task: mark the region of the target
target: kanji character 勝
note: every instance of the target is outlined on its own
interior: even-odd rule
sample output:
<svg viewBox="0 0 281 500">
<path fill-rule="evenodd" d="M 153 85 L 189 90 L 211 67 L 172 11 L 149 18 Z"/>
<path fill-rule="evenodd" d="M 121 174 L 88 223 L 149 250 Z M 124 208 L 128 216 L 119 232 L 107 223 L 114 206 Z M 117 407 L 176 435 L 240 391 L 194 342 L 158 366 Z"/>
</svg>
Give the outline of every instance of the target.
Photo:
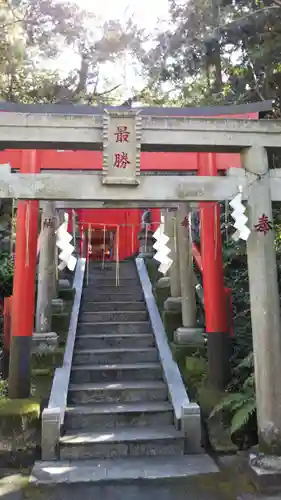
<svg viewBox="0 0 281 500">
<path fill-rule="evenodd" d="M 269 231 L 273 229 L 273 227 L 272 223 L 266 215 L 264 213 L 259 217 L 258 222 L 254 227 L 256 231 L 264 233 L 265 236 Z"/>
<path fill-rule="evenodd" d="M 124 169 L 131 163 L 128 158 L 128 154 L 123 152 L 121 153 L 115 153 L 115 158 L 114 167 L 118 168 L 122 168 Z"/>
<path fill-rule="evenodd" d="M 116 136 L 116 142 L 118 143 L 127 142 L 128 144 L 128 141 L 130 133 L 127 129 L 127 126 L 117 126 L 117 131 L 114 135 Z"/>
</svg>

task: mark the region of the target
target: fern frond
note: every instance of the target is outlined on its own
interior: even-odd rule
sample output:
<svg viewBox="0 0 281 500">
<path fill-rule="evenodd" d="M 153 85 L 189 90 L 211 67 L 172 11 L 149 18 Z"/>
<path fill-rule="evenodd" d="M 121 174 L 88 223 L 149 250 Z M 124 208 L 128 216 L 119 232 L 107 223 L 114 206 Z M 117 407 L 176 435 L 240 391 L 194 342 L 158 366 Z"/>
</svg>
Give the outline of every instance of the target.
<svg viewBox="0 0 281 500">
<path fill-rule="evenodd" d="M 245 368 L 249 369 L 253 368 L 254 365 L 254 361 L 253 352 L 251 352 L 235 367 L 234 372 L 240 371 L 241 369 L 245 369 Z"/>
<path fill-rule="evenodd" d="M 255 377 L 253 372 L 244 382 L 242 387 L 247 390 L 247 389 L 251 390 L 251 388 L 254 394 L 255 392 Z"/>
<path fill-rule="evenodd" d="M 230 432 L 232 434 L 241 429 L 245 426 L 256 409 L 256 399 L 252 398 L 236 412 L 232 419 Z"/>
<path fill-rule="evenodd" d="M 214 416 L 216 414 L 224 410 L 228 410 L 233 411 L 238 408 L 245 404 L 245 403 L 248 399 L 248 395 L 244 393 L 230 393 L 229 395 L 224 398 L 215 406 L 210 415 L 210 418 Z"/>
</svg>

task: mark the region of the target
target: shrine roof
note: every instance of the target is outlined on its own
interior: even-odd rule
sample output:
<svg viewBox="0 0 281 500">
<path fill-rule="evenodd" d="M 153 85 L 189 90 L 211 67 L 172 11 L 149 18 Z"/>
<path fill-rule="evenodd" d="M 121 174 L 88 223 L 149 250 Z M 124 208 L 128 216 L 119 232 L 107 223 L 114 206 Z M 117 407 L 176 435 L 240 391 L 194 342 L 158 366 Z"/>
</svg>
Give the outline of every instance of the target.
<svg viewBox="0 0 281 500">
<path fill-rule="evenodd" d="M 133 110 L 139 110 L 141 115 L 145 116 L 182 117 L 211 117 L 227 115 L 240 115 L 254 113 L 265 113 L 271 111 L 273 107 L 273 103 L 270 99 L 265 101 L 245 104 L 208 107 L 189 107 L 185 108 L 173 107 L 134 107 Z M 31 114 L 33 113 L 52 114 L 75 115 L 102 115 L 105 109 L 118 111 L 131 109 L 132 108 L 122 107 L 99 106 L 95 107 L 86 105 L 62 104 L 29 104 L 2 102 L 0 100 L 0 111 L 6 112 L 25 113 Z"/>
</svg>

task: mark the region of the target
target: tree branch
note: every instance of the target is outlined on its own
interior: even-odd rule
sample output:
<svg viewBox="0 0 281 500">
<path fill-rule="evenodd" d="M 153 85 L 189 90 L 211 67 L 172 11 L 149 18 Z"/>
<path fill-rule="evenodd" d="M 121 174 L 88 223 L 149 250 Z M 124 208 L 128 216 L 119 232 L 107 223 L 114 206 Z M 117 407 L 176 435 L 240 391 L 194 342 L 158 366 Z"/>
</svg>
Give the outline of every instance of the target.
<svg viewBox="0 0 281 500">
<path fill-rule="evenodd" d="M 95 94 L 96 97 L 100 97 L 110 93 L 117 89 L 117 88 L 121 87 L 122 84 L 117 84 L 119 85 L 116 85 L 110 89 L 100 93 Z"/>
<path fill-rule="evenodd" d="M 244 48 L 246 49 L 247 53 L 247 57 L 249 66 L 251 70 L 251 71 L 255 86 L 255 90 L 259 98 L 263 101 L 265 100 L 265 99 L 261 93 L 259 88 L 259 84 L 257 75 L 255 69 L 254 64 L 249 53 L 248 44 L 246 38 L 243 42 Z"/>
</svg>

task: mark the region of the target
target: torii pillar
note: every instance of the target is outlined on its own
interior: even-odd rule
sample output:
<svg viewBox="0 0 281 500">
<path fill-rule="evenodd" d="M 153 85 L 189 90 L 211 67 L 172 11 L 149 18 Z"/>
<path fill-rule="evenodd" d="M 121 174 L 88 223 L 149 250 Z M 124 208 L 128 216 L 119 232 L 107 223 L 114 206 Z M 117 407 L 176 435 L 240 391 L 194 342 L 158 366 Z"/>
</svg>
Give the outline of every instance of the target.
<svg viewBox="0 0 281 500">
<path fill-rule="evenodd" d="M 11 346 L 8 385 L 8 394 L 10 398 L 26 398 L 30 396 L 31 373 L 31 358 L 32 338 L 34 323 L 35 301 L 35 286 L 39 208 L 39 204 L 38 200 L 33 200 L 27 201 L 23 200 L 18 202 L 16 230 L 15 263 L 13 289 L 11 329 Z M 37 152 L 33 150 L 22 151 L 20 173 L 33 173 L 40 172 L 40 166 L 38 159 Z"/>
<path fill-rule="evenodd" d="M 258 426 L 260 451 L 281 457 L 281 389 L 280 378 L 281 356 L 281 334 L 280 301 L 278 286 L 274 232 L 272 225 L 273 220 L 267 151 L 262 147 L 256 146 L 243 151 L 242 158 L 243 165 L 247 173 L 249 190 L 248 206 L 249 222 L 251 233 L 247 242 L 247 250 L 253 343 Z M 270 465 L 271 470 L 280 476 L 280 459 Z M 263 464 L 263 457 L 257 467 L 266 468 L 266 456 Z M 275 474 L 269 475 L 270 481 L 277 479 Z M 258 477 L 262 482 L 262 474 L 258 472 Z M 276 472 L 273 468 L 278 465 Z"/>
<path fill-rule="evenodd" d="M 203 341 L 202 329 L 197 327 L 196 316 L 196 303 L 193 266 L 192 257 L 192 249 L 191 230 L 189 222 L 190 206 L 184 203 L 181 203 L 177 213 L 177 230 L 178 244 L 179 264 L 180 276 L 181 294 L 182 316 L 182 327 L 177 328 L 174 335 L 174 339 L 175 343 L 183 345 L 192 345 L 201 344 Z"/>
<path fill-rule="evenodd" d="M 58 336 L 51 328 L 52 324 L 52 300 L 55 299 L 56 265 L 56 214 L 55 203 L 52 201 L 43 201 L 42 219 L 40 241 L 40 249 L 38 271 L 37 304 L 36 317 L 36 329 L 33 335 L 33 342 L 36 351 L 54 350 L 57 346 Z"/>
<path fill-rule="evenodd" d="M 200 242 L 203 271 L 203 282 L 206 332 L 208 335 L 208 353 L 209 375 L 211 384 L 217 388 L 223 389 L 229 380 L 229 337 L 227 315 L 227 306 L 224 286 L 222 244 L 220 224 L 220 205 L 216 202 L 199 202 L 200 220 Z M 216 159 L 216 154 L 212 153 L 198 153 L 198 174 L 201 176 L 217 176 Z"/>
</svg>

